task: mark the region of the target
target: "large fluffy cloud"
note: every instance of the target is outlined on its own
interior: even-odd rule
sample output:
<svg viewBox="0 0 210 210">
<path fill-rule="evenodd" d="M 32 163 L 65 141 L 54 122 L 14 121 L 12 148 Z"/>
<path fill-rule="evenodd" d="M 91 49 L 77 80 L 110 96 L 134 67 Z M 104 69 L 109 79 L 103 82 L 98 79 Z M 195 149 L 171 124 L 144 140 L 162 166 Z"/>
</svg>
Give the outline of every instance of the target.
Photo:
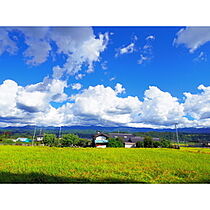
<svg viewBox="0 0 210 210">
<path fill-rule="evenodd" d="M 184 94 L 186 98 L 184 105 L 185 112 L 190 115 L 197 120 L 210 118 L 210 87 L 205 87 L 204 85 L 200 85 L 199 87 L 198 85 L 198 89 L 202 91 L 202 92 L 198 94 L 184 93 Z"/>
<path fill-rule="evenodd" d="M 140 118 L 141 122 L 152 124 L 161 125 L 171 125 L 178 122 L 181 122 L 183 118 L 184 114 L 184 110 L 183 105 L 179 103 L 177 98 L 173 97 L 172 97 L 170 93 L 161 91 L 158 87 L 150 86 L 148 90 L 145 91 L 145 95 L 144 100 L 141 107 Z"/>
<path fill-rule="evenodd" d="M 0 116 L 3 117 L 15 116 L 17 110 L 16 107 L 16 98 L 19 87 L 18 87 L 17 83 L 11 80 L 5 80 L 0 86 Z"/>
<path fill-rule="evenodd" d="M 160 128 L 173 126 L 174 123 L 179 123 L 180 127 L 206 127 L 210 126 L 210 87 L 206 87 L 201 85 L 197 88 L 202 91 L 198 94 L 184 93 L 185 101 L 181 104 L 178 99 L 167 92 L 165 92 L 154 86 L 150 86 L 145 92 L 143 102 L 136 96 L 123 96 L 125 89 L 121 84 L 117 83 L 114 88 L 106 87 L 103 85 L 91 86 L 70 97 L 64 91 L 68 87 L 66 81 L 46 78 L 42 82 L 23 87 L 18 85 L 15 81 L 9 80 L 4 81 L 0 86 L 0 122 L 2 126 L 9 125 L 19 125 L 34 124 L 46 126 L 73 125 L 85 125 L 122 126 L 149 127 Z M 56 108 L 51 105 L 52 102 L 59 102 L 60 106 Z"/>
<path fill-rule="evenodd" d="M 181 29 L 177 34 L 175 39 L 174 40 L 174 44 L 177 45 L 183 44 L 187 48 L 188 48 L 190 53 L 192 53 L 201 46 L 210 41 L 210 27 L 186 27 L 188 28 Z"/>
<path fill-rule="evenodd" d="M 99 123 L 104 125 L 117 124 L 125 124 L 132 121 L 132 115 L 136 115 L 139 111 L 141 103 L 137 97 L 133 97 L 129 96 L 125 98 L 118 97 L 119 92 L 122 93 L 122 86 L 120 92 L 116 89 L 112 89 L 111 87 L 105 87 L 102 85 L 98 85 L 94 87 L 90 86 L 89 88 L 85 90 L 81 93 L 73 96 L 74 103 L 72 107 L 71 107 L 73 115 L 84 121 L 91 121 L 95 123 Z M 119 88 L 118 84 L 115 88 Z"/>
<path fill-rule="evenodd" d="M 83 67 L 86 67 L 86 72 L 89 73 L 95 70 L 93 69 L 94 62 L 100 61 L 100 53 L 104 51 L 107 45 L 109 38 L 108 33 L 100 34 L 96 37 L 92 28 L 90 27 L 21 27 L 15 28 L 12 27 L 8 28 L 0 28 L 0 54 L 7 52 L 11 54 L 15 53 L 18 49 L 15 41 L 19 38 L 18 34 L 14 39 L 11 39 L 11 35 L 14 31 L 23 36 L 26 49 L 23 53 L 26 59 L 26 63 L 33 65 L 38 65 L 45 62 L 52 53 L 56 55 L 65 55 L 66 59 L 62 66 L 54 66 L 53 70 L 54 74 L 53 75 L 55 79 L 60 79 L 64 73 L 74 75 L 81 71 Z"/>
<path fill-rule="evenodd" d="M 108 38 L 108 33 L 100 34 L 98 38 L 94 35 L 92 28 L 88 27 L 83 28 L 79 27 L 71 28 L 65 28 L 52 28 L 49 35 L 51 39 L 55 42 L 58 47 L 58 53 L 63 53 L 67 55 L 67 59 L 62 69 L 69 74 L 73 75 L 77 73 L 82 69 L 82 64 L 87 66 L 86 72 L 93 72 L 93 63 L 100 60 L 100 53 L 104 51 L 107 45 L 109 37 Z"/>
<path fill-rule="evenodd" d="M 43 112 L 48 110 L 49 108 L 49 103 L 52 102 L 62 102 L 66 100 L 67 96 L 64 92 L 64 88 L 67 87 L 66 81 L 64 81 L 53 79 L 46 78 L 41 82 L 33 85 L 29 85 L 25 87 L 21 87 L 18 92 L 17 95 L 16 101 L 17 105 L 18 108 L 24 110 L 28 112 L 38 112 L 42 111 Z"/>
</svg>

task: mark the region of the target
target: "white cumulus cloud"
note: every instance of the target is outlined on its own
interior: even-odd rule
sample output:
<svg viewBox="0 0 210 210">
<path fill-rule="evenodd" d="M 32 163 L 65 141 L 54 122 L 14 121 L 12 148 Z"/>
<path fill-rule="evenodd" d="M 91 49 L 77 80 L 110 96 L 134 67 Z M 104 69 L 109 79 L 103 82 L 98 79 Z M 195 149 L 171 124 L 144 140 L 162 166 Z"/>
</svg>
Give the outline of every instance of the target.
<svg viewBox="0 0 210 210">
<path fill-rule="evenodd" d="M 132 116 L 138 113 L 141 103 L 137 97 L 133 97 L 129 96 L 126 98 L 122 98 L 117 96 L 118 92 L 110 87 L 105 87 L 102 85 L 98 85 L 94 87 L 91 86 L 87 89 L 83 90 L 83 92 L 72 97 L 74 103 L 71 108 L 73 114 L 80 122 L 88 124 L 90 123 L 94 124 L 108 125 L 125 124 L 132 121 Z"/>
<path fill-rule="evenodd" d="M 94 63 L 100 61 L 100 55 L 106 48 L 108 43 L 109 37 L 109 33 L 100 34 L 96 37 L 92 28 L 90 27 L 9 27 L 7 28 L 0 28 L 0 54 L 7 52 L 13 54 L 18 51 L 18 48 L 16 42 L 20 37 L 20 33 L 21 34 L 27 47 L 23 54 L 25 58 L 26 63 L 32 65 L 39 65 L 47 61 L 48 58 L 53 54 L 53 58 L 55 61 L 56 55 L 66 55 L 66 60 L 63 65 L 59 66 L 55 66 L 53 69 L 53 75 L 55 79 L 60 79 L 64 74 L 71 75 L 75 75 L 85 67 L 88 74 L 94 71 Z M 14 31 L 19 32 L 19 37 L 17 34 L 16 39 L 12 40 L 8 34 L 14 32 Z M 57 51 L 53 52 L 52 44 L 56 46 Z"/>
<path fill-rule="evenodd" d="M 135 43 L 131 43 L 125 47 L 120 48 L 118 49 L 116 55 L 115 53 L 115 57 L 116 57 L 123 54 L 129 54 L 134 52 L 135 50 Z"/>
<path fill-rule="evenodd" d="M 184 94 L 186 98 L 184 105 L 185 112 L 190 115 L 194 118 L 198 120 L 201 119 L 205 119 L 210 118 L 210 86 L 208 87 L 203 86 L 205 85 L 201 85 L 197 87 L 199 88 L 198 89 L 202 91 L 201 93 L 197 94 L 192 94 L 187 92 L 185 93 Z"/>
<path fill-rule="evenodd" d="M 15 81 L 9 80 L 5 80 L 0 86 L 0 126 L 9 125 L 21 125 L 34 124 L 46 126 L 73 125 L 91 125 L 114 126 L 122 125 L 123 126 L 146 127 L 161 128 L 170 127 L 179 122 L 179 127 L 210 127 L 210 88 L 203 85 L 198 86 L 199 93 L 195 94 L 189 93 L 184 93 L 184 102 L 180 103 L 178 99 L 170 94 L 169 92 L 165 92 L 154 86 L 150 86 L 145 92 L 143 102 L 136 96 L 131 96 L 121 97 L 120 94 L 125 92 L 125 88 L 121 84 L 117 83 L 114 88 L 108 87 L 102 85 L 90 86 L 86 89 L 81 90 L 78 94 L 72 95 L 67 95 L 64 90 L 67 86 L 66 81 L 46 78 L 42 82 L 25 86 L 19 86 Z M 56 108 L 51 105 L 51 102 L 61 103 L 60 107 Z"/>
<path fill-rule="evenodd" d="M 161 91 L 160 89 L 154 86 L 150 86 L 148 90 L 146 90 L 144 96 L 144 100 L 141 107 L 140 118 L 141 122 L 152 124 L 167 125 L 171 125 L 177 122 L 181 121 L 184 115 L 184 110 L 183 106 L 179 103 L 177 98 L 176 97 L 172 97 L 170 93 Z"/>
<path fill-rule="evenodd" d="M 189 48 L 189 52 L 192 53 L 200 47 L 206 43 L 210 41 L 210 27 L 187 27 L 182 29 L 176 34 L 176 38 L 174 40 L 174 44 L 178 46 L 179 45 L 183 44 L 188 50 Z"/>
<path fill-rule="evenodd" d="M 82 86 L 80 83 L 75 83 L 71 85 L 72 89 L 79 90 L 83 87 Z"/>
<path fill-rule="evenodd" d="M 125 88 L 123 88 L 122 84 L 118 83 L 117 83 L 115 87 L 115 92 L 118 94 L 125 93 Z"/>
</svg>

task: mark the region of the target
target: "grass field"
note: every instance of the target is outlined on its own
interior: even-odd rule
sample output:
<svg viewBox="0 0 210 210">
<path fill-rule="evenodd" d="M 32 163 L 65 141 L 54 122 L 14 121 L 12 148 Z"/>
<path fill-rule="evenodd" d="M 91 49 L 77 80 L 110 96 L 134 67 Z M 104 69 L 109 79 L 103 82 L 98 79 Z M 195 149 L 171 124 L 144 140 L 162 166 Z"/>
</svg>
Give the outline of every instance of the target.
<svg viewBox="0 0 210 210">
<path fill-rule="evenodd" d="M 181 148 L 180 150 L 155 148 L 156 149 L 136 148 L 129 149 L 123 148 L 108 148 L 104 149 L 94 148 L 62 148 L 40 147 L 8 146 L 0 146 L 0 183 L 210 183 L 210 149 L 192 148 Z"/>
</svg>

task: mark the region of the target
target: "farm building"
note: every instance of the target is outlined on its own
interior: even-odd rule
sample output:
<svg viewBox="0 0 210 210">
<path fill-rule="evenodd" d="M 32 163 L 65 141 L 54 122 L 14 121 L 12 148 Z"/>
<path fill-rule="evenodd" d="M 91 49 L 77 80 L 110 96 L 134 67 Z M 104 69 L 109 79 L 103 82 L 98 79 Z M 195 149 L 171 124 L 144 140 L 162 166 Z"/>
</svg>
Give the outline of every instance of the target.
<svg viewBox="0 0 210 210">
<path fill-rule="evenodd" d="M 107 144 L 108 144 L 108 140 L 109 136 L 103 133 L 99 132 L 96 132 L 98 133 L 94 135 L 93 138 L 93 143 L 95 147 L 102 148 L 106 148 Z"/>
<path fill-rule="evenodd" d="M 16 141 L 25 142 L 31 142 L 32 140 L 28 138 L 22 138 L 20 137 L 15 140 L 13 141 L 18 142 Z"/>
</svg>

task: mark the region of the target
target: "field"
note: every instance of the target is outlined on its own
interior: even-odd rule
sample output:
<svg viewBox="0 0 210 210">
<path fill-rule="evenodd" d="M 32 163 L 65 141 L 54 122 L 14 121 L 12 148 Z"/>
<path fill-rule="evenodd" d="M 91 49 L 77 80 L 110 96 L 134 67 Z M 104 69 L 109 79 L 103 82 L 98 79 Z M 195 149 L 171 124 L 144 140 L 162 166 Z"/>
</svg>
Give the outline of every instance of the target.
<svg viewBox="0 0 210 210">
<path fill-rule="evenodd" d="M 0 146 L 0 183 L 210 183 L 210 149 L 200 148 L 181 148 L 181 150 L 156 148 L 152 149 L 140 148 L 134 148 L 130 149 L 122 148 L 108 148 L 104 149 L 94 148 L 64 148 L 20 146 Z"/>
</svg>

